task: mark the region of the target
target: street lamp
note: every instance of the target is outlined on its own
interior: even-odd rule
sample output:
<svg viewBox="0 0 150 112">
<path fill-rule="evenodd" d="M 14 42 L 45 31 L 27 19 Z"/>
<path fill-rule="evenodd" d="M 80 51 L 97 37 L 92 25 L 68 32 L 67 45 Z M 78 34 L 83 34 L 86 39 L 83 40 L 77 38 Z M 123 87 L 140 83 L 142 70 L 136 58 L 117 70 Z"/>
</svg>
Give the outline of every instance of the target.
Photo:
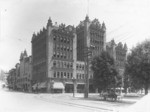
<svg viewBox="0 0 150 112">
<path fill-rule="evenodd" d="M 75 97 L 75 77 L 72 77 L 73 85 L 73 97 Z"/>
</svg>

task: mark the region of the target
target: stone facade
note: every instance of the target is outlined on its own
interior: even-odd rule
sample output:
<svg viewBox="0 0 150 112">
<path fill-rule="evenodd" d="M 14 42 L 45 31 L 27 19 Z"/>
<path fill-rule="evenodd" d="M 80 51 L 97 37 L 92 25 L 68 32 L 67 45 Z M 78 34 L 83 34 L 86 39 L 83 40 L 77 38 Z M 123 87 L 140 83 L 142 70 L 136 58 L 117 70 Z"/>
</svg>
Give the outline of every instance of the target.
<svg viewBox="0 0 150 112">
<path fill-rule="evenodd" d="M 32 41 L 32 46 L 33 66 L 33 80 L 35 81 L 35 85 L 38 81 L 38 83 L 42 83 L 46 82 L 45 85 L 46 83 L 45 87 L 48 92 L 56 91 L 55 88 L 53 88 L 54 83 L 58 83 L 57 82 L 64 84 L 62 85 L 67 88 L 67 85 L 71 83 L 72 85 L 73 83 L 72 78 L 74 77 L 75 79 L 74 72 L 75 72 L 73 69 L 74 66 L 73 61 L 75 61 L 74 58 L 75 54 L 74 56 L 75 50 L 73 53 L 73 47 L 77 47 L 72 43 L 77 40 L 76 39 L 75 28 L 72 26 L 66 26 L 63 24 L 59 25 L 53 25 L 51 19 L 49 19 L 47 25 L 46 30 L 45 28 L 36 35 L 37 34 L 33 34 Z M 70 86 L 66 89 L 66 93 L 67 91 L 69 92 L 71 88 L 74 88 Z"/>
<path fill-rule="evenodd" d="M 14 68 L 8 71 L 10 72 L 7 74 L 9 74 L 7 78 L 7 80 L 9 88 L 14 89 L 15 91 L 16 87 L 16 77 L 17 79 L 16 74 L 16 69 Z"/>
<path fill-rule="evenodd" d="M 86 16 L 85 20 L 80 22 L 80 23 L 77 27 L 77 60 L 82 61 L 84 61 L 85 53 L 85 52 L 88 46 L 90 48 L 92 45 L 93 47 L 91 49 L 92 53 L 92 57 L 99 55 L 100 55 L 101 51 L 105 50 L 106 48 L 106 28 L 104 23 L 100 24 L 101 23 L 97 20 L 99 19 L 95 19 L 91 21 L 90 21 L 88 16 Z"/>
<path fill-rule="evenodd" d="M 16 81 L 17 89 L 23 91 L 31 92 L 32 90 L 32 85 L 31 87 L 32 79 L 32 63 L 31 56 L 28 56 L 26 50 L 22 53 L 21 52 L 20 59 L 20 63 L 16 64 L 16 73 L 17 79 Z"/>
<path fill-rule="evenodd" d="M 117 45 L 114 40 L 111 40 L 111 41 L 107 43 L 106 48 L 106 49 L 110 55 L 114 58 L 117 69 L 119 73 L 122 77 L 122 87 L 123 85 L 123 77 L 125 65 L 127 53 L 127 45 L 125 44 L 123 45 L 120 41 Z"/>
<path fill-rule="evenodd" d="M 85 61 L 86 57 L 90 58 L 89 62 L 93 57 L 100 55 L 100 53 L 104 50 L 108 50 L 110 53 L 115 59 L 117 65 L 119 62 L 119 67 L 118 65 L 119 70 L 125 66 L 121 64 L 126 54 L 125 52 L 127 51 L 126 46 L 125 46 L 121 48 L 125 50 L 120 50 L 120 42 L 117 46 L 114 41 L 110 46 L 106 44 L 106 27 L 104 21 L 101 25 L 100 22 L 96 19 L 95 19 L 91 21 L 87 15 L 85 19 L 85 20 L 81 21 L 79 25 L 75 28 L 75 27 L 70 25 L 66 26 L 65 24 L 56 25 L 58 24 L 53 24 L 52 20 L 49 18 L 46 28 L 44 28 L 37 33 L 38 34 L 33 33 L 31 44 L 32 42 L 32 54 L 33 62 L 32 71 L 33 77 L 32 82 L 32 87 L 34 87 L 34 89 L 39 89 L 40 91 L 51 92 L 73 92 L 73 90 L 76 92 L 84 92 L 85 80 L 87 75 L 85 70 L 87 66 L 84 65 L 86 65 Z M 89 68 L 90 90 L 91 92 L 95 92 L 94 91 L 92 84 L 92 79 L 93 77 L 92 72 Z M 60 87 L 55 87 L 58 83 Z M 90 56 L 86 53 L 89 53 L 90 50 Z"/>
</svg>

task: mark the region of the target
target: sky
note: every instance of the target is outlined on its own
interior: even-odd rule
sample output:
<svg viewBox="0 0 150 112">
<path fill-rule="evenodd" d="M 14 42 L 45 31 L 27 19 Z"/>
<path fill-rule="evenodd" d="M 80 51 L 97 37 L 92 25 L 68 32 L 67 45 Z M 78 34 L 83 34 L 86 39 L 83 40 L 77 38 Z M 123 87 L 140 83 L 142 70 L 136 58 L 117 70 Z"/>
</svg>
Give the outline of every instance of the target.
<svg viewBox="0 0 150 112">
<path fill-rule="evenodd" d="M 20 55 L 26 48 L 28 55 L 31 55 L 31 40 L 33 32 L 37 33 L 41 29 L 46 26 L 49 17 L 51 17 L 53 23 L 57 22 L 59 24 L 64 23 L 67 25 L 72 25 L 77 26 L 80 22 L 80 21 L 84 20 L 86 15 L 89 15 L 90 20 L 97 18 L 101 24 L 104 20 L 107 29 L 106 34 L 106 40 L 107 42 L 113 39 L 118 43 L 119 42 L 126 43 L 129 49 L 129 50 L 138 43 L 150 38 L 150 0 L 0 0 L 0 69 L 9 70 L 15 67 L 15 64 L 19 62 Z"/>
</svg>

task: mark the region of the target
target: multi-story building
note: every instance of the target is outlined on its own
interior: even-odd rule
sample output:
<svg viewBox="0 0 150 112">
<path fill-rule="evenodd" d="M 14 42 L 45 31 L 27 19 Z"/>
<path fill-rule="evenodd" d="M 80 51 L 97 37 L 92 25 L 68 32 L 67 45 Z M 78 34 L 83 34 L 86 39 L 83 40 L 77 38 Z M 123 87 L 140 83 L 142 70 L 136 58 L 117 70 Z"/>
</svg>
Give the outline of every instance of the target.
<svg viewBox="0 0 150 112">
<path fill-rule="evenodd" d="M 32 61 L 31 56 L 28 56 L 26 50 L 22 53 L 21 52 L 20 59 L 20 63 L 16 64 L 16 69 L 17 83 L 16 82 L 17 86 L 18 91 L 19 90 L 26 91 L 30 92 L 32 89 L 31 82 L 32 84 Z"/>
<path fill-rule="evenodd" d="M 7 78 L 7 80 L 9 88 L 14 89 L 16 89 L 16 69 L 14 68 L 8 71 L 10 72 L 7 74 L 9 74 Z"/>
<path fill-rule="evenodd" d="M 92 52 L 92 57 L 99 55 L 100 55 L 101 51 L 106 49 L 106 28 L 104 23 L 103 22 L 101 26 L 100 21 L 99 23 L 98 19 L 94 19 L 93 21 L 90 21 L 88 16 L 86 16 L 85 20 L 80 22 L 80 23 L 77 27 L 77 60 L 82 61 L 84 61 L 85 53 L 85 52 L 88 46 L 91 50 Z"/>
<path fill-rule="evenodd" d="M 101 52 L 106 49 L 106 28 L 104 22 L 101 24 L 100 23 L 98 20 L 99 19 L 95 19 L 91 21 L 87 15 L 85 19 L 85 20 L 80 22 L 80 23 L 77 27 L 77 58 L 78 61 L 86 62 L 87 57 L 90 55 L 90 57 L 91 61 L 93 57 L 100 55 Z M 94 92 L 94 90 L 92 82 L 93 74 L 91 70 L 89 70 L 89 74 L 88 76 L 90 80 L 89 89 L 90 92 Z M 86 74 L 85 69 L 84 69 L 81 71 L 85 74 L 81 74 L 84 76 L 84 80 L 85 80 L 87 73 Z M 86 68 L 85 63 L 82 64 L 84 64 L 83 68 Z M 83 86 L 85 85 L 85 81 L 82 82 L 84 82 Z M 87 64 L 90 65 L 90 64 L 91 63 Z"/>
<path fill-rule="evenodd" d="M 109 48 L 107 44 L 107 50 L 106 47 L 106 27 L 104 23 L 104 21 L 101 25 L 97 18 L 91 21 L 87 15 L 85 19 L 85 20 L 81 21 L 79 25 L 75 28 L 72 26 L 67 26 L 64 24 L 59 25 L 55 24 L 54 26 L 51 19 L 49 19 L 46 27 L 41 30 L 37 34 L 33 33 L 31 44 L 32 42 L 32 52 L 33 64 L 32 68 L 33 78 L 32 83 L 33 81 L 33 89 L 36 90 L 36 89 L 49 92 L 61 91 L 64 92 L 70 92 L 74 91 L 83 92 L 84 90 L 86 76 L 86 63 L 85 59 L 86 59 L 89 52 L 90 52 L 90 59 L 96 56 L 100 55 L 100 53 L 104 50 L 112 51 L 111 52 L 115 57 L 117 63 L 121 61 L 124 55 L 119 54 L 123 51 L 118 48 L 119 47 L 111 47 Z M 91 70 L 89 70 L 90 85 L 89 86 L 90 92 L 91 92 L 95 91 L 92 85 L 92 81 L 93 75 Z M 125 49 L 125 45 L 124 48 L 122 49 Z M 120 46 L 120 44 L 117 45 Z"/>
<path fill-rule="evenodd" d="M 53 25 L 51 19 L 49 19 L 47 25 L 46 30 L 44 27 L 43 30 L 36 34 L 33 34 L 32 41 L 32 47 L 33 67 L 33 77 L 34 83 L 33 87 L 35 87 L 39 89 L 47 90 L 48 92 L 57 91 L 59 90 L 69 92 L 73 90 L 73 81 L 76 76 L 75 77 L 74 63 L 76 59 L 76 52 L 75 48 L 76 46 L 72 43 L 76 43 L 76 37 L 75 28 L 72 26 L 66 26 L 63 24 L 59 25 Z"/>
<path fill-rule="evenodd" d="M 125 44 L 123 45 L 120 41 L 117 45 L 114 40 L 111 40 L 111 41 L 107 43 L 106 48 L 106 49 L 110 55 L 114 58 L 117 69 L 120 76 L 122 76 L 122 81 L 123 79 L 123 77 L 125 65 L 127 53 L 127 45 Z M 123 85 L 123 80 L 122 83 Z"/>
</svg>

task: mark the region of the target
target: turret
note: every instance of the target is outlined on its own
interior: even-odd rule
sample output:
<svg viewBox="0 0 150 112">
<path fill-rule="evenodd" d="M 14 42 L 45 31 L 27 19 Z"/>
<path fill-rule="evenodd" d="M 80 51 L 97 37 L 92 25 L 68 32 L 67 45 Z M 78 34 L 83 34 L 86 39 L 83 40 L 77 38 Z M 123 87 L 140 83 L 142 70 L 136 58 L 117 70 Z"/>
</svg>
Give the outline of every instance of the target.
<svg viewBox="0 0 150 112">
<path fill-rule="evenodd" d="M 48 26 L 52 26 L 52 24 L 53 26 L 52 21 L 50 17 L 47 24 L 47 28 Z"/>
<path fill-rule="evenodd" d="M 127 52 L 128 47 L 127 49 L 127 44 L 125 42 L 124 46 L 124 50 L 126 50 Z"/>
<path fill-rule="evenodd" d="M 22 61 L 23 57 L 23 53 L 21 53 L 20 57 L 20 61 Z"/>
<path fill-rule="evenodd" d="M 86 15 L 85 20 L 87 22 L 89 22 L 89 18 L 88 15 Z"/>
<path fill-rule="evenodd" d="M 102 24 L 102 30 L 105 31 L 106 31 L 106 27 L 104 21 Z"/>
<path fill-rule="evenodd" d="M 27 54 L 26 48 L 24 51 L 24 57 L 25 57 L 29 56 Z"/>
<path fill-rule="evenodd" d="M 35 31 L 32 36 L 32 42 L 36 36 L 35 33 Z"/>
</svg>

